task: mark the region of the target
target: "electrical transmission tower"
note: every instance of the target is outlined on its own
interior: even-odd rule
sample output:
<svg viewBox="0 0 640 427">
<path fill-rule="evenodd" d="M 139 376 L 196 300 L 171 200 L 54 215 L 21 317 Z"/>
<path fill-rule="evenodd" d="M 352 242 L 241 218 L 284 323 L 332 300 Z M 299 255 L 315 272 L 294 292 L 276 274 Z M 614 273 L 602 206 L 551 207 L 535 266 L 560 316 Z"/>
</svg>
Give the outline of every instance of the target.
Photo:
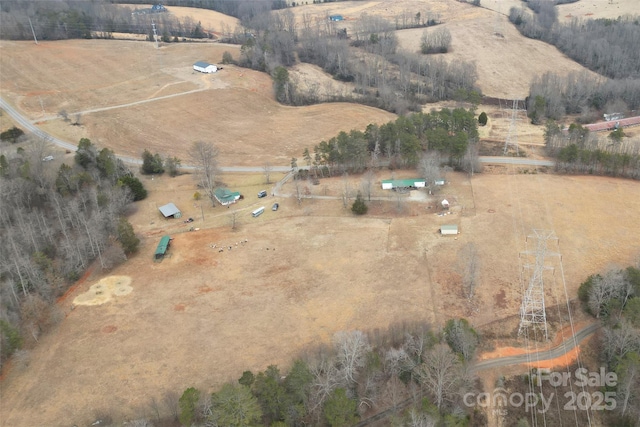
<svg viewBox="0 0 640 427">
<path fill-rule="evenodd" d="M 520 253 L 529 256 L 535 256 L 535 262 L 532 264 L 526 264 L 522 267 L 532 270 L 527 288 L 525 292 L 520 311 L 521 318 L 518 335 L 530 329 L 540 330 L 544 333 L 545 339 L 548 339 L 548 333 L 544 297 L 544 272 L 548 270 L 553 270 L 553 267 L 545 265 L 545 258 L 552 256 L 556 256 L 561 257 L 559 253 L 549 251 L 549 241 L 555 241 L 558 245 L 558 239 L 553 231 L 534 229 L 532 235 L 527 236 L 527 242 L 530 238 L 536 240 L 536 246 L 535 251 L 528 251 Z"/>
<path fill-rule="evenodd" d="M 510 147 L 514 147 L 516 155 L 519 155 L 519 148 L 517 140 L 517 129 L 518 113 L 523 110 L 519 110 L 519 104 L 521 101 L 517 99 L 513 99 L 512 103 L 510 124 L 508 134 L 505 143 L 503 154 L 507 155 Z"/>
<path fill-rule="evenodd" d="M 152 19 L 152 26 L 154 35 L 155 45 L 157 50 L 159 48 L 158 43 L 158 37 L 156 28 L 155 23 Z"/>
</svg>

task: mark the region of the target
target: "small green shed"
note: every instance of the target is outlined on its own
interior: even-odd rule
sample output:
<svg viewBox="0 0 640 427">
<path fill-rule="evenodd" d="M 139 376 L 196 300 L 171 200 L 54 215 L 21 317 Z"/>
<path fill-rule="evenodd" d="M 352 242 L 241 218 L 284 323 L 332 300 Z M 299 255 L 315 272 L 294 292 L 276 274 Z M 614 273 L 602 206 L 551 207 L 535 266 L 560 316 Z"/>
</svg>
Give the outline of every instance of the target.
<svg viewBox="0 0 640 427">
<path fill-rule="evenodd" d="M 158 260 L 162 259 L 165 255 L 169 247 L 171 239 L 170 236 L 166 235 L 161 238 L 161 239 L 159 243 L 155 252 L 155 259 Z"/>
</svg>

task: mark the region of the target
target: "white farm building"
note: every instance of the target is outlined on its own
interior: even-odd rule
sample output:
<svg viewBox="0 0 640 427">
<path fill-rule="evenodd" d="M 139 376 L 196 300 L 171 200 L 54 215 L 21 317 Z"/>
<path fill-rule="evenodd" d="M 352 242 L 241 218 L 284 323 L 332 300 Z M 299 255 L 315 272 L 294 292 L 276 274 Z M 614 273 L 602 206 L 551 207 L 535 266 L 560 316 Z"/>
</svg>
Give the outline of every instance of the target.
<svg viewBox="0 0 640 427">
<path fill-rule="evenodd" d="M 204 73 L 213 73 L 217 72 L 217 66 L 203 61 L 199 61 L 195 63 L 194 62 L 193 69 L 196 71 Z"/>
<path fill-rule="evenodd" d="M 458 227 L 457 225 L 443 225 L 440 227 L 440 231 L 442 235 L 455 235 L 459 234 Z"/>
</svg>

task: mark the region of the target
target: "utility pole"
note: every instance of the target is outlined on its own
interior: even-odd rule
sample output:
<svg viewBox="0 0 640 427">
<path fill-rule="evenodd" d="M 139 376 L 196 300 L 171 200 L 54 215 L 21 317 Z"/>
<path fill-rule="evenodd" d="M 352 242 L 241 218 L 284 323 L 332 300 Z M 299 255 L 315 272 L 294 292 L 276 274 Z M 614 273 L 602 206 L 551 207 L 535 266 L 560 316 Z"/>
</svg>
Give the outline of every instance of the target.
<svg viewBox="0 0 640 427">
<path fill-rule="evenodd" d="M 28 18 L 32 32 L 36 46 L 38 43 L 37 38 L 33 27 L 32 22 L 30 18 L 30 17 Z"/>
<path fill-rule="evenodd" d="M 520 311 L 521 318 L 518 333 L 520 335 L 530 329 L 537 330 L 541 330 L 544 334 L 545 339 L 548 339 L 548 332 L 545 307 L 544 294 L 544 272 L 548 270 L 553 270 L 553 267 L 545 265 L 545 258 L 552 256 L 556 256 L 560 257 L 560 253 L 549 252 L 548 247 L 548 242 L 555 240 L 557 246 L 558 240 L 554 231 L 534 229 L 533 234 L 528 236 L 527 239 L 531 238 L 536 240 L 536 247 L 535 251 L 528 251 L 521 253 L 521 255 L 534 256 L 535 260 L 533 264 L 526 264 L 522 267 L 532 270 L 527 288 L 524 295 Z"/>
<path fill-rule="evenodd" d="M 158 39 L 157 32 L 154 20 L 152 18 L 152 25 L 154 36 L 154 37 L 156 48 L 157 49 L 159 48 L 158 43 Z"/>
</svg>

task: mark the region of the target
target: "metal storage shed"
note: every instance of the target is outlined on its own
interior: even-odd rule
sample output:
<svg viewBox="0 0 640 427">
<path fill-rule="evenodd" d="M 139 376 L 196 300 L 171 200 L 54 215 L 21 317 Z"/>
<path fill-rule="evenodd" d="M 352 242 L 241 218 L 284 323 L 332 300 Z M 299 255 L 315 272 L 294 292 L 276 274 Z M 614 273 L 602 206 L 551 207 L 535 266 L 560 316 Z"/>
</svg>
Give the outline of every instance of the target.
<svg viewBox="0 0 640 427">
<path fill-rule="evenodd" d="M 442 235 L 457 235 L 458 233 L 458 226 L 456 225 L 443 225 L 440 227 L 440 231 Z"/>
<path fill-rule="evenodd" d="M 157 260 L 162 259 L 165 255 L 168 248 L 170 244 L 171 239 L 170 236 L 166 235 L 161 238 L 161 239 L 159 243 L 155 252 L 155 259 Z"/>
<path fill-rule="evenodd" d="M 174 203 L 169 203 L 160 207 L 159 208 L 159 209 L 163 216 L 166 218 L 170 217 L 179 218 L 181 217 L 181 212 L 176 206 Z"/>
</svg>

